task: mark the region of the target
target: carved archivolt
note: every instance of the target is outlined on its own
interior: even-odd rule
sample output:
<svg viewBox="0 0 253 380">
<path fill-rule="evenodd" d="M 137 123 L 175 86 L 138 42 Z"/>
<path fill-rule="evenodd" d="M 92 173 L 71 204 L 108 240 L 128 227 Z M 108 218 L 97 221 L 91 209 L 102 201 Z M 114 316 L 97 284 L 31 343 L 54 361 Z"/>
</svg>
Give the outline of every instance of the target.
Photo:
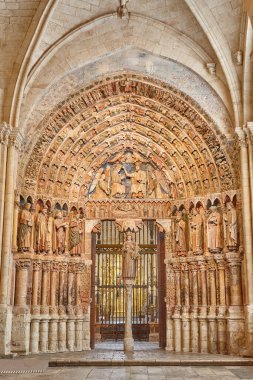
<svg viewBox="0 0 253 380">
<path fill-rule="evenodd" d="M 143 77 L 122 74 L 116 78 L 99 82 L 92 88 L 87 88 L 69 99 L 43 120 L 37 140 L 30 151 L 30 147 L 25 150 L 20 168 L 19 186 L 22 194 L 39 197 L 43 195 L 55 199 L 67 199 L 74 202 L 83 201 L 88 198 L 94 199 L 113 198 L 133 198 L 176 199 L 224 191 L 230 189 L 236 189 L 238 185 L 235 180 L 234 169 L 221 138 L 215 133 L 215 126 L 189 98 L 158 81 L 149 81 Z M 133 191 L 136 172 L 143 177 Z M 117 185 L 116 175 L 124 177 Z"/>
</svg>

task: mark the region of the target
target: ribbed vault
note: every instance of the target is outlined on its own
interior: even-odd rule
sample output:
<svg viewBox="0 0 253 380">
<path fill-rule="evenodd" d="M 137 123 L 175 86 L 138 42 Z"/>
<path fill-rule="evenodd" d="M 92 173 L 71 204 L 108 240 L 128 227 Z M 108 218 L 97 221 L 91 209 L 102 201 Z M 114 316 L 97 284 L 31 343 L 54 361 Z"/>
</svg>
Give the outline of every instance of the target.
<svg viewBox="0 0 253 380">
<path fill-rule="evenodd" d="M 65 200 L 77 202 L 93 196 L 89 192 L 99 170 L 107 164 L 122 159 L 128 154 L 133 154 L 148 165 L 152 171 L 159 173 L 160 179 L 171 189 L 163 196 L 169 198 L 183 198 L 225 191 L 237 188 L 234 175 L 235 167 L 226 152 L 226 148 L 215 124 L 191 99 L 179 91 L 159 81 L 149 80 L 149 78 L 131 74 L 122 74 L 115 77 L 98 82 L 72 96 L 59 106 L 44 119 L 38 129 L 40 133 L 30 155 L 24 154 L 20 171 L 20 190 L 21 194 L 50 199 Z"/>
</svg>

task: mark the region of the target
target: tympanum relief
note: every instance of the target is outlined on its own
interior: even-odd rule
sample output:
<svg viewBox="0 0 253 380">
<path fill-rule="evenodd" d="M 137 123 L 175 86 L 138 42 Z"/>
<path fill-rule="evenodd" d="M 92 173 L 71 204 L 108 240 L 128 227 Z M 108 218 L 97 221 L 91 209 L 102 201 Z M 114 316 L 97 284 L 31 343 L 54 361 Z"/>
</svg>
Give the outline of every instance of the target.
<svg viewBox="0 0 253 380">
<path fill-rule="evenodd" d="M 90 199 L 102 199 L 106 198 L 129 199 L 129 198 L 136 199 L 148 198 L 159 199 L 168 199 L 174 197 L 176 185 L 172 178 L 162 169 L 159 170 L 152 162 L 147 162 L 143 156 L 130 151 L 126 151 L 125 153 L 111 158 L 95 175 L 91 184 L 88 190 L 88 195 Z"/>
</svg>

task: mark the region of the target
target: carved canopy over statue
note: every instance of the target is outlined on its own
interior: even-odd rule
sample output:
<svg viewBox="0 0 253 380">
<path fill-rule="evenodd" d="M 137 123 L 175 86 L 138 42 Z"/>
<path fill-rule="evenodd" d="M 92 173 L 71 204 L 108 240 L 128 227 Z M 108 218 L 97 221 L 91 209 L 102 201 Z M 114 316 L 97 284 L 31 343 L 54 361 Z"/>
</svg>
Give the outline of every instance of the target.
<svg viewBox="0 0 253 380">
<path fill-rule="evenodd" d="M 165 199 L 174 198 L 176 195 L 176 186 L 173 177 L 173 173 L 171 174 L 163 168 L 158 168 L 153 162 L 149 162 L 139 154 L 128 151 L 123 154 L 117 155 L 108 161 L 104 166 L 100 168 L 94 176 L 89 188 L 88 193 L 89 198 L 95 199 L 114 198 L 132 198 L 137 199 L 144 198 Z"/>
</svg>

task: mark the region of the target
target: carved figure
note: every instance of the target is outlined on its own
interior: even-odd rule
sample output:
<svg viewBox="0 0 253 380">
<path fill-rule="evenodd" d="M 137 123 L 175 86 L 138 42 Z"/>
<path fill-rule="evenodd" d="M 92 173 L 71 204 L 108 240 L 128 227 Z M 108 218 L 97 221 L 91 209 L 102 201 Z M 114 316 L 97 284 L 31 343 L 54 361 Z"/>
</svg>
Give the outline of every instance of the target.
<svg viewBox="0 0 253 380">
<path fill-rule="evenodd" d="M 192 212 L 192 217 L 190 223 L 190 240 L 192 252 L 199 253 L 203 250 L 203 220 L 202 216 L 197 208 L 194 208 Z"/>
<path fill-rule="evenodd" d="M 109 196 L 109 166 L 104 172 L 102 168 L 97 172 L 97 173 L 94 179 L 90 188 L 90 193 L 94 193 L 92 195 L 92 198 L 97 199 L 105 198 Z"/>
<path fill-rule="evenodd" d="M 31 247 L 32 230 L 33 224 L 32 215 L 30 211 L 31 207 L 31 204 L 27 202 L 28 203 L 25 203 L 24 207 L 20 214 L 19 222 L 18 235 L 18 247 L 21 252 L 29 251 Z"/>
<path fill-rule="evenodd" d="M 134 198 L 142 198 L 146 196 L 146 188 L 147 178 L 146 173 L 145 171 L 141 169 L 141 165 L 138 163 L 136 163 L 136 168 L 135 172 L 131 173 L 127 172 L 128 171 L 124 168 L 127 177 L 131 178 L 131 197 Z"/>
<path fill-rule="evenodd" d="M 122 184 L 123 176 L 120 172 L 121 172 L 122 166 L 119 164 L 117 164 L 115 168 L 111 171 L 111 197 L 123 197 L 121 196 L 125 195 L 125 186 L 126 185 Z"/>
<path fill-rule="evenodd" d="M 54 221 L 54 248 L 53 250 L 55 253 L 62 254 L 65 252 L 66 229 L 68 226 L 68 224 L 64 219 L 63 215 L 61 211 L 59 211 L 56 215 Z"/>
<path fill-rule="evenodd" d="M 210 207 L 211 213 L 207 220 L 207 241 L 208 249 L 213 250 L 218 250 L 222 248 L 222 240 L 221 233 L 222 219 L 221 214 L 217 211 L 217 207 L 216 206 L 212 206 Z"/>
<path fill-rule="evenodd" d="M 238 227 L 236 210 L 232 202 L 228 202 L 226 206 L 226 211 L 223 216 L 224 228 L 224 239 L 228 247 L 233 247 L 237 246 L 238 241 L 237 234 Z"/>
<path fill-rule="evenodd" d="M 48 249 L 47 245 L 48 229 L 48 218 L 47 211 L 48 211 L 46 207 L 42 207 L 44 208 L 38 213 L 35 223 L 35 248 L 37 252 L 46 252 Z"/>
<path fill-rule="evenodd" d="M 72 219 L 69 224 L 69 249 L 72 255 L 81 255 L 81 254 L 83 250 L 83 240 L 84 224 L 80 214 L 78 212 Z"/>
<path fill-rule="evenodd" d="M 176 244 L 176 251 L 179 252 L 185 253 L 187 251 L 186 240 L 186 223 L 184 219 L 183 218 L 183 213 L 180 211 L 179 211 L 176 216 L 176 232 L 175 236 Z"/>
<path fill-rule="evenodd" d="M 136 261 L 140 256 L 139 252 L 138 254 L 139 249 L 136 243 L 133 239 L 133 237 L 132 232 L 128 231 L 126 234 L 126 240 L 123 245 L 122 250 L 123 259 L 122 266 L 122 275 L 123 279 L 135 279 L 136 275 Z"/>
</svg>

